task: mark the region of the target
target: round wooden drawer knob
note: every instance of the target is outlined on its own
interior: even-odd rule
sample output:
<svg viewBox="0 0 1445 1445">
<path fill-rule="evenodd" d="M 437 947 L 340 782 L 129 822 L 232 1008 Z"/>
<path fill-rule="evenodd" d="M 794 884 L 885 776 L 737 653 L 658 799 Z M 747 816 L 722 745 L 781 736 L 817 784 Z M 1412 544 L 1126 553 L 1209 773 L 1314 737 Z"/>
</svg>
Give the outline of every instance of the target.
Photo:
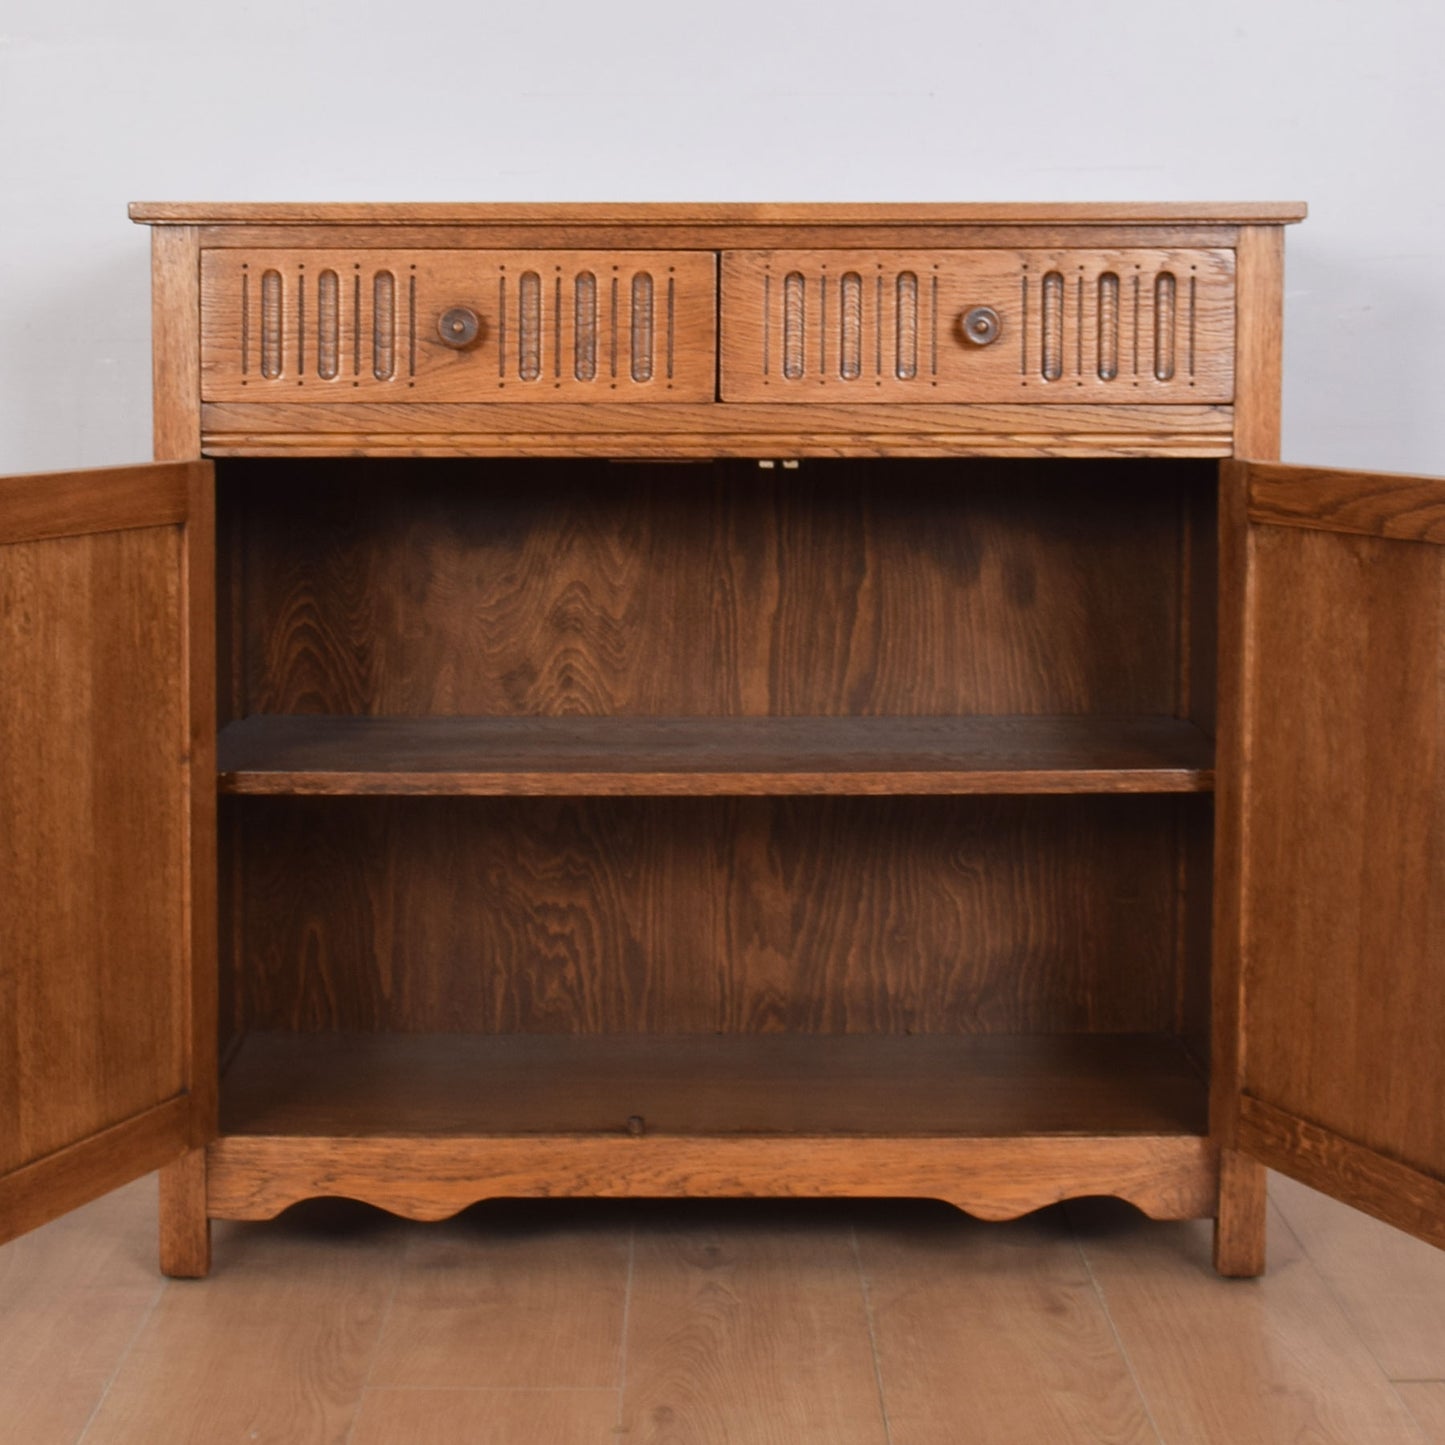
<svg viewBox="0 0 1445 1445">
<path fill-rule="evenodd" d="M 986 306 L 976 306 L 964 313 L 961 319 L 961 331 L 966 342 L 978 346 L 987 346 L 996 340 L 1002 327 L 999 315 L 993 308 Z"/>
<path fill-rule="evenodd" d="M 462 350 L 476 343 L 481 333 L 481 317 L 469 307 L 459 306 L 446 310 L 438 319 L 438 333 L 442 342 L 455 349 Z"/>
</svg>

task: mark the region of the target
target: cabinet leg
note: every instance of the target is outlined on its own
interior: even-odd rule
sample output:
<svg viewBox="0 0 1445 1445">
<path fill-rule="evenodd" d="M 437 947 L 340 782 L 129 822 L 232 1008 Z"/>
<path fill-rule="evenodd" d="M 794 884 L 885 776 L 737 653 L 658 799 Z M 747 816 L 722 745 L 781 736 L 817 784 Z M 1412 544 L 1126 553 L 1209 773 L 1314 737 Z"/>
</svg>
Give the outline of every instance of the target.
<svg viewBox="0 0 1445 1445">
<path fill-rule="evenodd" d="M 165 1275 L 178 1278 L 203 1278 L 210 1270 L 210 1222 L 207 1212 L 206 1176 L 206 1151 L 199 1148 L 191 1150 L 178 1160 L 160 1169 L 159 1221 L 160 1267 Z"/>
<path fill-rule="evenodd" d="M 1264 1273 L 1266 1262 L 1266 1224 L 1267 1212 L 1266 1171 L 1263 1166 L 1231 1149 L 1221 1150 L 1219 1196 L 1214 1238 L 1214 1266 L 1219 1275 L 1230 1277 L 1254 1277 Z"/>
</svg>

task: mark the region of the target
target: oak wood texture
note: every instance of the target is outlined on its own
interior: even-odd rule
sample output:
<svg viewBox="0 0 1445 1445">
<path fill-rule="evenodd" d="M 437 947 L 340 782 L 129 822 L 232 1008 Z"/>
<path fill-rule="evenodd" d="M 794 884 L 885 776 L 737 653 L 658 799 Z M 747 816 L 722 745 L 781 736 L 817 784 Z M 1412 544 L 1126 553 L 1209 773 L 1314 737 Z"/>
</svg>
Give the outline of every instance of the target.
<svg viewBox="0 0 1445 1445">
<path fill-rule="evenodd" d="M 1120 1035 L 965 1037 L 672 1034 L 649 1036 L 314 1034 L 251 1033 L 242 1043 L 223 1080 L 222 1131 L 227 1135 L 322 1137 L 600 1134 L 735 1135 L 999 1136 L 1091 1133 L 1156 1135 L 1205 1133 L 1204 1080 L 1176 1042 L 1165 1037 Z"/>
<path fill-rule="evenodd" d="M 1261 464 L 1249 467 L 1248 514 L 1250 522 L 1416 542 L 1445 543 L 1445 488 L 1439 479 L 1387 473 L 1364 473 L 1344 470 Z"/>
<path fill-rule="evenodd" d="M 1424 1445 L 1445 1445 L 1445 1380 L 1401 1381 L 1394 1387 L 1419 1428 Z"/>
<path fill-rule="evenodd" d="M 628 1440 L 726 1445 L 765 1433 L 779 1440 L 820 1439 L 843 1445 L 887 1445 L 889 1435 L 878 1388 L 868 1309 L 855 1269 L 839 1268 L 839 1260 L 852 1264 L 852 1242 L 846 1218 L 818 1218 L 809 1231 L 790 1226 L 786 1217 L 760 1214 L 742 1228 L 722 1217 L 712 1227 L 662 1215 L 653 1222 L 644 1214 L 635 1232 L 633 1276 L 627 1310 L 626 1379 L 620 1425 Z M 703 1382 L 729 1380 L 726 1394 Z"/>
<path fill-rule="evenodd" d="M 201 396 L 207 401 L 255 402 L 284 397 L 288 404 L 470 401 L 655 403 L 712 401 L 716 374 L 716 258 L 711 252 L 636 250 L 381 250 L 371 247 L 348 249 L 205 249 L 201 257 Z M 441 319 L 459 307 L 472 313 L 481 328 L 473 343 L 457 348 L 442 335 Z"/>
<path fill-rule="evenodd" d="M 1283 224 L 1303 220 L 1308 211 L 1304 202 L 1008 202 L 944 203 L 541 203 L 401 202 L 397 203 L 195 202 L 132 202 L 128 212 L 133 221 L 152 224 L 301 224 L 372 223 L 401 224 L 574 223 L 590 227 L 614 224 L 700 224 L 736 222 L 752 226 L 770 225 L 974 222 L 1094 224 L 1112 222 L 1185 224 L 1193 222 Z"/>
<path fill-rule="evenodd" d="M 1357 1333 L 1386 1375 L 1394 1381 L 1424 1380 L 1445 1381 L 1445 1253 L 1277 1173 L 1270 1178 L 1270 1194 L 1288 1226 L 1349 1317 Z"/>
<path fill-rule="evenodd" d="M 138 1181 L 0 1248 L 0 1416 L 6 1436 L 25 1445 L 76 1445 L 116 1369 L 163 1289 L 150 1260 L 154 1229 L 154 1193 L 148 1181 Z"/>
<path fill-rule="evenodd" d="M 1324 488 L 1289 468 L 1266 468 L 1256 502 L 1253 466 L 1238 462 L 1227 470 L 1248 506 L 1243 799 L 1245 850 L 1240 888 L 1243 1063 L 1236 1113 L 1239 1146 L 1264 1161 L 1436 1242 L 1445 1242 L 1445 1063 L 1437 1044 L 1445 1029 L 1445 1004 L 1436 978 L 1445 922 L 1441 851 L 1442 619 L 1445 615 L 1445 550 L 1394 538 L 1394 529 L 1445 498 L 1445 482 L 1403 484 L 1338 472 Z M 1351 530 L 1334 529 L 1343 512 Z"/>
<path fill-rule="evenodd" d="M 200 412 L 201 400 L 199 348 L 198 233 L 194 226 L 169 226 L 154 228 L 151 234 L 152 260 L 152 370 L 153 454 L 157 460 L 189 460 L 200 456 Z"/>
<path fill-rule="evenodd" d="M 187 1445 L 224 1441 L 339 1441 L 352 1424 L 388 1304 L 398 1285 L 402 1262 L 397 1238 L 385 1219 L 340 1230 L 314 1215 L 265 1234 L 231 1232 L 225 1239 L 226 1263 L 204 1285 L 168 1282 L 117 1370 L 86 1431 L 86 1441 L 120 1445 L 155 1439 Z"/>
<path fill-rule="evenodd" d="M 0 792 L 8 824 L 0 835 L 0 958 L 0 1023 L 6 1042 L 0 1057 L 0 1234 L 6 1238 L 172 1158 L 208 1128 L 204 1081 L 192 1098 L 194 1017 L 203 1007 L 213 957 L 199 948 L 207 937 L 205 873 L 213 869 L 214 725 L 204 706 L 211 663 L 192 588 L 206 599 L 212 547 L 201 495 L 209 484 L 209 466 L 164 465 L 0 480 L 0 638 L 9 702 L 0 717 Z"/>
<path fill-rule="evenodd" d="M 301 1200 L 328 1195 L 360 1200 L 414 1220 L 442 1220 L 483 1199 L 576 1196 L 603 1198 L 706 1197 L 871 1198 L 903 1195 L 940 1199 L 982 1219 L 1007 1220 L 1068 1198 L 1108 1193 L 1127 1200 L 1154 1219 L 1196 1218 L 1212 1213 L 1219 1188 L 1215 1154 L 1206 1138 L 1182 1134 L 978 1137 L 776 1136 L 620 1136 L 547 1134 L 534 1136 L 223 1136 L 208 1148 L 209 1212 L 218 1219 L 267 1220 Z"/>
<path fill-rule="evenodd" d="M 205 1216 L 233 1207 L 265 1214 L 309 1193 L 351 1192 L 429 1218 L 490 1192 L 852 1192 L 909 1187 L 995 1218 L 1078 1192 L 1116 1192 L 1161 1215 L 1217 1215 L 1226 1273 L 1258 1257 L 1261 1176 L 1234 1145 L 1239 978 L 1227 906 L 1209 964 L 1208 796 L 578 797 L 598 781 L 576 751 L 538 769 L 521 746 L 514 773 L 569 792 L 560 797 L 226 797 L 224 891 L 216 896 L 211 628 L 220 625 L 221 708 L 237 739 L 327 737 L 333 761 L 360 737 L 429 734 L 429 766 L 291 769 L 287 782 L 465 778 L 459 729 L 606 730 L 627 716 L 705 737 L 732 770 L 660 772 L 639 748 L 617 776 L 781 790 L 800 777 L 835 787 L 843 733 L 941 725 L 999 736 L 1009 715 L 1055 740 L 1052 762 L 954 770 L 971 787 L 1207 786 L 1214 710 L 1212 470 L 1186 458 L 1269 454 L 1277 424 L 1280 237 L 1293 208 L 197 207 L 157 218 L 157 450 L 272 452 L 264 462 L 228 457 L 221 478 L 222 570 L 204 557 L 186 625 L 207 665 L 182 677 L 196 729 L 180 747 L 197 800 L 185 841 L 196 883 L 183 924 L 192 960 L 214 957 L 224 907 L 223 1038 L 281 1028 L 298 1055 L 326 1036 L 394 1033 L 425 1055 L 446 1034 L 511 1034 L 510 1048 L 601 1047 L 611 1033 L 723 1032 L 706 1049 L 807 1048 L 1028 1048 L 1018 1036 L 1079 1033 L 1082 1048 L 1129 1052 L 1113 1035 L 1158 1035 L 1173 1058 L 1214 1059 L 1215 1131 L 1105 1133 L 1110 1108 L 1081 1089 L 1076 1132 L 751 1136 L 651 1133 L 592 1136 L 563 1123 L 513 1136 L 400 1132 L 234 1135 L 173 1160 L 163 1186 L 163 1239 L 172 1264 L 203 1270 Z M 917 273 L 916 307 L 892 312 L 893 371 L 932 369 L 932 288 L 909 258 L 981 277 L 999 256 L 1047 265 L 1028 326 L 1003 303 L 1003 336 L 968 359 L 994 364 L 1017 338 L 1021 371 L 996 402 L 867 405 L 715 400 L 714 267 L 719 253 L 824 266 Z M 513 388 L 556 384 L 592 343 L 556 304 L 587 260 L 643 253 L 707 273 L 702 290 L 619 294 L 619 382 L 643 392 L 696 361 L 693 399 L 652 406 L 511 401 Z M 204 1143 L 215 1124 L 215 974 L 199 969 L 182 1004 L 184 1145 Z M 444 302 L 432 280 L 478 285 L 478 256 L 518 258 L 517 334 L 483 313 L 473 350 L 431 341 Z M 1161 329 L 1142 365 L 1179 405 L 1059 403 L 1069 381 L 1109 399 L 1134 366 L 1124 259 L 1154 256 Z M 739 729 L 820 728 L 826 769 L 749 768 Z M 1190 743 L 1190 757 L 1097 769 L 1097 730 L 1114 718 Z M 1221 838 L 1240 842 L 1239 719 L 1228 685 L 1221 700 Z M 836 312 L 840 395 L 862 380 L 869 336 L 860 298 Z M 426 391 L 474 371 L 494 342 L 494 391 Z M 879 764 L 863 771 L 893 792 L 945 772 Z M 597 457 L 708 458 L 709 467 L 607 468 Z M 760 474 L 727 456 L 809 457 L 804 471 Z M 1238 619 L 1225 598 L 1224 657 L 1245 656 Z M 202 331 L 232 355 L 202 382 Z M 1408 496 L 1392 525 L 1433 528 Z M 799 337 L 783 332 L 767 348 L 790 367 Z M 1248 886 L 1221 848 L 1218 888 Z M 191 528 L 209 533 L 204 498 L 186 497 Z M 283 403 L 254 401 L 252 363 Z M 1244 520 L 1239 498 L 1222 505 L 1225 534 Z M 1058 753 L 1059 728 L 1096 743 Z M 375 449 L 387 462 L 335 457 Z"/>
<path fill-rule="evenodd" d="M 1217 756 L 1222 766 L 1217 780 L 1211 985 L 1211 1132 L 1227 1152 L 1232 1147 L 1243 1066 L 1244 883 L 1247 860 L 1246 786 L 1250 774 L 1256 699 L 1246 679 L 1253 664 L 1251 627 L 1253 578 L 1248 560 L 1249 537 L 1244 480 L 1238 472 L 1223 466 L 1218 483 L 1217 626 L 1220 663 L 1214 709 L 1217 723 Z M 1236 367 L 1235 446 L 1237 455 L 1266 460 L 1279 456 L 1284 264 L 1283 231 L 1278 227 L 1243 227 L 1236 248 Z M 1236 1152 L 1221 1167 L 1221 1195 L 1215 1235 L 1215 1266 L 1225 1275 L 1245 1276 L 1263 1264 L 1266 1249 L 1265 1180 L 1263 1166 Z"/>
<path fill-rule="evenodd" d="M 361 1438 L 370 1442 L 531 1441 L 560 1445 L 607 1440 L 623 1408 L 639 1431 L 726 1429 L 729 1443 L 769 1437 L 772 1399 L 798 1415 L 858 1391 L 856 1350 L 828 1343 L 857 1329 L 861 1302 L 875 1347 L 860 1366 L 875 1423 L 886 1417 L 894 1440 L 921 1444 L 1112 1441 L 1133 1445 L 1129 1390 L 1182 1441 L 1293 1440 L 1350 1445 L 1394 1429 L 1390 1445 L 1423 1445 L 1432 1391 L 1423 1351 L 1440 1344 L 1428 1293 L 1440 1256 L 1423 1244 L 1274 1176 L 1281 1258 L 1268 1280 L 1227 1286 L 1208 1278 L 1207 1226 L 1150 1223 L 1126 1207 L 1078 1212 L 1086 1257 L 1065 1207 L 1008 1224 L 982 1224 L 932 1202 L 499 1202 L 421 1229 L 353 1205 L 314 1203 L 265 1225 L 219 1224 L 218 1283 L 261 1280 L 257 1293 L 158 1281 L 146 1263 L 153 1220 L 151 1181 L 142 1181 L 0 1250 L 0 1391 L 7 1431 L 25 1445 L 73 1445 L 111 1378 L 137 1406 L 130 1440 L 243 1441 L 253 1428 L 284 1439 Z M 295 1332 L 288 1313 L 309 1306 L 334 1326 L 373 1305 L 377 1283 L 393 1304 L 360 1371 Z M 566 1389 L 589 1332 L 616 1351 L 607 1387 Z M 408 1383 L 377 1384 L 385 1341 Z M 301 1296 L 315 1254 L 328 1293 Z M 1148 1261 L 1127 1283 L 1118 1269 L 1141 1251 Z M 487 1387 L 494 1361 L 516 1385 Z M 1423 1423 L 1416 1435 L 1395 1396 Z M 195 1348 L 196 1336 L 215 1336 L 214 1351 Z"/>
<path fill-rule="evenodd" d="M 635 408 L 600 404 L 401 404 L 308 405 L 211 403 L 202 406 L 203 446 L 211 456 L 332 457 L 339 455 L 458 457 L 484 456 L 653 458 L 914 456 L 919 457 L 1227 457 L 1234 453 L 1232 408 L 1147 405 L 1035 406 L 1023 403 L 856 406 L 793 401 L 785 408 L 769 404 L 678 405 L 642 416 Z"/>
<path fill-rule="evenodd" d="M 244 794 L 622 795 L 719 794 L 954 794 L 1184 792 L 1207 790 L 1212 782 L 1212 750 L 1201 732 L 1190 723 L 1164 718 L 1028 717 L 910 718 L 373 718 L 257 715 L 226 726 L 218 741 L 221 792 Z"/>
<path fill-rule="evenodd" d="M 1220 1192 L 1214 1239 L 1213 1258 L 1216 1271 L 1224 1277 L 1249 1278 L 1263 1274 L 1266 1268 L 1267 1204 L 1266 1174 L 1257 1159 L 1227 1146 L 1220 1151 Z"/>
<path fill-rule="evenodd" d="M 1067 403 L 1229 402 L 1233 397 L 1234 257 L 1231 250 L 894 251 L 871 247 L 865 250 L 729 251 L 722 254 L 721 392 L 722 401 L 785 402 L 820 396 L 874 404 L 901 401 Z M 965 333 L 963 317 L 983 305 L 999 318 L 990 343 L 974 344 Z"/>
<path fill-rule="evenodd" d="M 191 1149 L 179 1159 L 163 1166 L 159 1172 L 160 1268 L 166 1276 L 178 1278 L 201 1278 L 208 1274 L 211 1266 L 211 1230 L 207 1207 L 205 1149 L 200 1147 Z"/>
<path fill-rule="evenodd" d="M 470 1445 L 510 1445 L 519 1440 L 543 1440 L 565 1445 L 605 1442 L 616 1431 L 617 1390 L 554 1389 L 548 1386 L 530 1386 L 514 1390 L 369 1387 L 364 1394 L 346 1445 L 435 1445 L 439 1441 L 466 1441 Z"/>
<path fill-rule="evenodd" d="M 241 974 L 234 982 L 234 1030 L 588 1035 L 613 1033 L 854 1034 L 1174 1033 L 1177 1007 L 1178 813 L 1208 806 L 1204 797 L 1122 797 L 870 798 L 232 798 Z"/>
<path fill-rule="evenodd" d="M 494 1392 L 539 1387 L 572 1392 L 615 1391 L 620 1384 L 634 1243 L 616 1208 L 591 1209 L 582 1204 L 498 1201 L 440 1229 L 412 1232 L 406 1240 L 401 1275 L 368 1369 L 369 1389 L 460 1389 Z M 613 1393 L 608 1434 L 619 1404 Z"/>
<path fill-rule="evenodd" d="M 1158 1439 L 1090 1272 L 1062 1213 L 1053 1210 L 1007 1227 L 981 1226 L 940 1209 L 914 1205 L 859 1214 L 854 1229 L 876 1355 L 879 1390 L 892 1441 L 921 1445 L 956 1445 L 962 1436 L 973 1445 L 1077 1445 L 1084 1440 L 1126 1445 L 1158 1445 Z"/>
<path fill-rule="evenodd" d="M 239 690 L 234 712 L 392 716 L 790 716 L 1022 714 L 1179 715 L 1184 500 L 1212 484 L 1213 467 L 1182 460 L 1080 464 L 1064 476 L 1042 462 L 977 459 L 896 465 L 838 460 L 766 472 L 744 462 L 632 466 L 590 461 L 426 461 L 235 462 L 221 470 L 221 533 L 236 552 Z"/>
<path fill-rule="evenodd" d="M 1236 1445 L 1278 1445 L 1285 1441 L 1317 1441 L 1331 1445 L 1420 1445 L 1420 1439 L 1392 1386 L 1286 1225 L 1271 1211 L 1271 1271 L 1260 1280 L 1223 1283 L 1208 1273 L 1209 1233 L 1198 1224 L 1182 1223 L 1141 1230 L 1110 1200 L 1069 1203 L 1066 1210 L 1161 1440 Z"/>
</svg>

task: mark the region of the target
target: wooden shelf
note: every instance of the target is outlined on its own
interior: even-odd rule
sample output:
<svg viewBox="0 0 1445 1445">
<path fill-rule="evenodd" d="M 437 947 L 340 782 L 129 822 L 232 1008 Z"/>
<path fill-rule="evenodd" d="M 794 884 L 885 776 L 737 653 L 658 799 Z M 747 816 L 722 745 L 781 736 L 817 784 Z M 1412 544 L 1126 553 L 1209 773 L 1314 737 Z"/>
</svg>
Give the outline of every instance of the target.
<svg viewBox="0 0 1445 1445">
<path fill-rule="evenodd" d="M 630 1119 L 641 1119 L 644 1132 L 678 1135 L 1202 1135 L 1206 1129 L 1206 1085 L 1187 1054 L 1173 1038 L 1138 1035 L 982 1036 L 785 1035 L 448 1035 L 252 1033 L 245 1038 L 222 1081 L 222 1134 L 295 1136 L 628 1134 Z"/>
<path fill-rule="evenodd" d="M 1213 785 L 1212 744 L 1194 724 L 1167 717 L 1024 716 L 927 717 L 689 717 L 685 718 L 257 716 L 230 724 L 219 734 L 218 763 L 222 793 L 285 795 L 527 795 L 1169 793 L 1208 791 Z"/>
<path fill-rule="evenodd" d="M 222 1082 L 222 1135 L 208 1148 L 207 1209 L 214 1218 L 263 1219 L 318 1194 L 357 1198 L 414 1219 L 440 1219 L 487 1197 L 871 1196 L 905 1193 L 943 1199 L 981 1217 L 1006 1220 L 1065 1198 L 1113 1193 L 1159 1219 L 1210 1215 L 1217 1199 L 1218 1155 L 1206 1135 L 1206 1085 L 1176 1040 L 1138 1035 L 1019 1037 L 716 1035 L 637 1036 L 255 1035 L 246 1037 Z"/>
</svg>

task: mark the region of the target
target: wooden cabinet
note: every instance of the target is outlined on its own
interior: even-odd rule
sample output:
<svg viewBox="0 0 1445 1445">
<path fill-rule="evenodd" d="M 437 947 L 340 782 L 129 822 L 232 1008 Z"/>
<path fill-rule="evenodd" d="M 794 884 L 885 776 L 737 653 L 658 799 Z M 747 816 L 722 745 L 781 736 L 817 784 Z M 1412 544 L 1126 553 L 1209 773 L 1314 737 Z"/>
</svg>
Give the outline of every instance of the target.
<svg viewBox="0 0 1445 1445">
<path fill-rule="evenodd" d="M 267 1218 L 308 1195 L 347 1194 L 425 1220 L 493 1195 L 930 1195 L 997 1219 L 1078 1194 L 1118 1194 L 1157 1218 L 1214 1217 L 1222 1273 L 1262 1269 L 1266 1163 L 1445 1244 L 1440 721 L 1445 482 L 1281 468 L 1276 454 L 1283 227 L 1300 207 L 250 207 L 140 206 L 155 238 L 157 465 L 0 482 L 0 651 L 11 705 L 0 719 L 5 1050 L 0 1060 L 0 1235 L 10 1235 L 161 1164 L 163 1268 L 204 1274 L 210 1218 Z"/>
</svg>

